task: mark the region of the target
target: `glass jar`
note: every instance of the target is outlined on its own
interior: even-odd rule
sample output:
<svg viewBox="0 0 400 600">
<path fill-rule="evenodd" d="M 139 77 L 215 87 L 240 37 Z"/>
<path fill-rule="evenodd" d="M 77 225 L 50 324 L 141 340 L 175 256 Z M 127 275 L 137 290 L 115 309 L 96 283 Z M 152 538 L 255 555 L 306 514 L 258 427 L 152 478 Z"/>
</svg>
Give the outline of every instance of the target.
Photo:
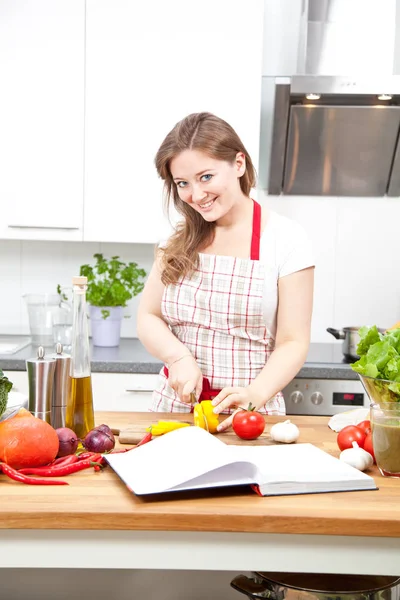
<svg viewBox="0 0 400 600">
<path fill-rule="evenodd" d="M 372 431 L 372 438 L 375 457 L 377 465 L 382 475 L 393 477 L 400 477 L 400 402 L 392 402 L 382 403 L 372 403 L 370 407 L 370 411 Z"/>
</svg>

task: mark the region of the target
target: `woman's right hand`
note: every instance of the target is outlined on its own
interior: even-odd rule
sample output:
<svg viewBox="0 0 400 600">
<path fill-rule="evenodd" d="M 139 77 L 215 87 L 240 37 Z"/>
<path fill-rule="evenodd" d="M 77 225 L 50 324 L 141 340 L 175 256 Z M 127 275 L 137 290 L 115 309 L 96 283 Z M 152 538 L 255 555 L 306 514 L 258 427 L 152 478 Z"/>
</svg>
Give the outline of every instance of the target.
<svg viewBox="0 0 400 600">
<path fill-rule="evenodd" d="M 168 367 L 169 376 L 168 378 L 168 382 L 170 386 L 177 394 L 180 400 L 185 403 L 191 403 L 191 393 L 195 392 L 197 400 L 202 392 L 203 375 L 194 357 L 189 355 L 188 355 Z"/>
</svg>

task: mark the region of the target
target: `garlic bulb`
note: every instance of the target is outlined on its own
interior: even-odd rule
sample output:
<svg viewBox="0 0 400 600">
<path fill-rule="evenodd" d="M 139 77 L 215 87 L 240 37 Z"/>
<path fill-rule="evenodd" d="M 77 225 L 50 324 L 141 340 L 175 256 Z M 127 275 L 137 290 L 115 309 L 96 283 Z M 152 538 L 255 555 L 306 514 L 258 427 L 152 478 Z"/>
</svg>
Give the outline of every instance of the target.
<svg viewBox="0 0 400 600">
<path fill-rule="evenodd" d="M 358 446 L 357 442 L 353 441 L 352 446 L 354 447 L 343 450 L 340 455 L 340 459 L 351 466 L 361 471 L 364 471 L 372 466 L 373 460 L 371 454 L 366 451 Z"/>
<path fill-rule="evenodd" d="M 272 426 L 270 431 L 270 435 L 273 441 L 285 443 L 291 443 L 295 442 L 298 438 L 300 434 L 298 427 L 293 423 L 289 420 L 285 420 L 287 421 L 277 423 Z"/>
</svg>

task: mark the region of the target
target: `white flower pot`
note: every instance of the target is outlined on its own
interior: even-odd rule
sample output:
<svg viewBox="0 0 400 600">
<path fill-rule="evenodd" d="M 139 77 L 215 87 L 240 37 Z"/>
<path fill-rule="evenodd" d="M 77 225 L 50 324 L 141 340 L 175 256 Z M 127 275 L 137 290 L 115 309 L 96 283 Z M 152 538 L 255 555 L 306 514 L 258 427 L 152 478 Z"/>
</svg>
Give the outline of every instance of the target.
<svg viewBox="0 0 400 600">
<path fill-rule="evenodd" d="M 105 347 L 115 347 L 119 345 L 120 341 L 121 323 L 123 316 L 123 308 L 119 306 L 115 307 L 100 307 L 89 305 L 92 340 L 94 346 Z M 110 314 L 105 319 L 103 311 L 109 311 Z"/>
</svg>

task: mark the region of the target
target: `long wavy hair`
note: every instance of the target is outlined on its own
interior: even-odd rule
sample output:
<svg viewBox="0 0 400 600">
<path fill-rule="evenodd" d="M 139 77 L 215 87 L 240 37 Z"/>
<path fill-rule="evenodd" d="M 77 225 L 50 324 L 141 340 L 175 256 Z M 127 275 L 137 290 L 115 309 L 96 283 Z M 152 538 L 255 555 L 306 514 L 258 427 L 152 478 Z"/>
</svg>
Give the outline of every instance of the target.
<svg viewBox="0 0 400 600">
<path fill-rule="evenodd" d="M 215 159 L 233 163 L 238 152 L 244 153 L 246 161 L 246 171 L 239 179 L 241 190 L 245 195 L 249 196 L 251 188 L 255 186 L 256 174 L 251 158 L 236 132 L 227 122 L 208 112 L 191 114 L 176 124 L 163 141 L 155 157 L 155 163 L 158 174 L 164 182 L 165 200 L 167 212 L 172 201 L 178 213 L 184 217 L 167 243 L 161 250 L 161 278 L 164 285 L 176 283 L 181 277 L 190 275 L 198 266 L 198 253 L 213 241 L 215 233 L 215 223 L 205 221 L 201 215 L 186 203 L 179 198 L 178 189 L 173 180 L 170 168 L 171 161 L 184 150 L 196 150 L 201 151 Z"/>
</svg>

